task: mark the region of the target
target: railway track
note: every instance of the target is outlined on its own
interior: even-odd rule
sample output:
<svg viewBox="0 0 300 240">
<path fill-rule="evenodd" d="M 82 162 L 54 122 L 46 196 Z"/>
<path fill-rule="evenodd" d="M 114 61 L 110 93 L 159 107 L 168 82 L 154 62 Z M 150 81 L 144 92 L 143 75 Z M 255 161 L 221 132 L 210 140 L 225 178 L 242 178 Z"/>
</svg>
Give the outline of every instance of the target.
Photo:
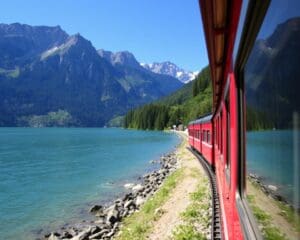
<svg viewBox="0 0 300 240">
<path fill-rule="evenodd" d="M 221 216 L 219 198 L 216 181 L 216 177 L 214 172 L 211 167 L 201 155 L 197 152 L 190 148 L 188 148 L 197 158 L 203 167 L 210 181 L 212 192 L 212 220 L 211 235 L 211 239 L 214 240 L 220 240 L 222 239 L 221 234 Z"/>
</svg>

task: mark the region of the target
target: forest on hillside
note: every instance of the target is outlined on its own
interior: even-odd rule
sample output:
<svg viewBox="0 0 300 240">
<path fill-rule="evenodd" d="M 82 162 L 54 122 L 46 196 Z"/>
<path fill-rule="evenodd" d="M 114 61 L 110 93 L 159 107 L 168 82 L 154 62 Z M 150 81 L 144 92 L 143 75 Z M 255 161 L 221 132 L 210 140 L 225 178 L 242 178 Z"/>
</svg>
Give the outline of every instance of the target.
<svg viewBox="0 0 300 240">
<path fill-rule="evenodd" d="M 207 66 L 200 72 L 194 80 L 185 85 L 180 89 L 170 95 L 152 103 L 143 106 L 129 111 L 127 113 L 123 119 L 123 124 L 125 128 L 156 130 L 161 130 L 182 124 L 186 126 L 191 121 L 211 112 L 212 110 L 212 86 L 209 67 Z M 265 113 L 257 109 L 247 105 L 246 113 L 247 125 L 247 130 L 252 131 L 250 130 L 272 129 L 274 125 L 274 121 L 272 121 L 267 117 Z M 117 118 L 118 124 L 121 122 L 120 118 Z"/>
<path fill-rule="evenodd" d="M 205 67 L 192 82 L 187 84 L 179 90 L 169 96 L 157 101 L 129 111 L 124 118 L 124 127 L 129 128 L 155 130 L 162 130 L 166 128 L 170 128 L 174 125 L 178 126 L 180 124 L 188 125 L 188 122 L 210 112 L 212 108 L 212 88 L 209 67 Z"/>
</svg>

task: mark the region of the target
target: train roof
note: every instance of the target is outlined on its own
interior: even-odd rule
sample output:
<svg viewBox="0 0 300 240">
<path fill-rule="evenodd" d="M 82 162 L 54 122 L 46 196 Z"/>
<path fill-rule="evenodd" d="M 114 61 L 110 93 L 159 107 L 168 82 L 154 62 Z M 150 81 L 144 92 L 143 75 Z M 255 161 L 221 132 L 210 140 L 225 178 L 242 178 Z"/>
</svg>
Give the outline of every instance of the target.
<svg viewBox="0 0 300 240">
<path fill-rule="evenodd" d="M 211 122 L 212 118 L 213 115 L 211 114 L 207 115 L 206 115 L 200 118 L 190 122 L 189 123 L 188 125 L 197 124 L 202 123 Z"/>
<path fill-rule="evenodd" d="M 239 16 L 241 4 L 242 1 L 235 0 L 231 1 L 225 0 L 218 1 L 206 0 L 199 0 L 203 25 L 207 48 L 213 88 L 213 109 L 215 111 L 222 97 L 222 90 L 225 84 L 230 66 L 234 43 L 236 32 L 236 26 L 239 21 Z"/>
</svg>

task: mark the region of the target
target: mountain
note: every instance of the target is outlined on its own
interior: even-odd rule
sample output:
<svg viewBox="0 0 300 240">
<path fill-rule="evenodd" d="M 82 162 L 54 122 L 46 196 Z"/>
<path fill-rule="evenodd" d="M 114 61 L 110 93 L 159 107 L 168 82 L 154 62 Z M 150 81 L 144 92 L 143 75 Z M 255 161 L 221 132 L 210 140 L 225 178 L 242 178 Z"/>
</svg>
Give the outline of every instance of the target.
<svg viewBox="0 0 300 240">
<path fill-rule="evenodd" d="M 299 63 L 300 61 L 300 17 L 292 18 L 278 25 L 270 36 L 264 39 L 257 40 L 254 46 L 246 66 L 245 76 L 246 82 L 246 95 L 247 105 L 249 112 L 248 116 L 261 116 L 261 119 L 257 119 L 257 128 L 292 128 L 292 116 L 294 112 L 300 112 L 299 104 L 300 102 L 299 96 L 300 81 L 299 83 L 300 73 Z M 256 121 L 249 117 L 247 121 L 250 129 L 254 126 Z"/>
<path fill-rule="evenodd" d="M 142 63 L 141 64 L 144 68 L 149 70 L 155 73 L 167 75 L 171 76 L 178 79 L 179 80 L 184 83 L 186 83 L 192 80 L 194 80 L 198 73 L 199 72 L 195 72 L 187 71 L 168 61 L 160 63 L 155 62 L 150 64 Z"/>
<path fill-rule="evenodd" d="M 0 24 L 0 50 L 1 54 L 0 59 L 0 64 L 1 68 L 12 68 L 16 66 L 22 66 L 32 60 L 40 53 L 55 46 L 62 44 L 68 38 L 68 34 L 61 29 L 60 26 L 52 27 L 38 26 L 40 27 L 34 27 L 17 23 L 12 24 Z"/>
<path fill-rule="evenodd" d="M 108 61 L 114 66 L 119 65 L 124 66 L 129 66 L 137 68 L 140 68 L 140 64 L 138 62 L 135 58 L 133 54 L 127 51 L 118 52 L 114 53 L 109 51 L 106 51 L 102 49 L 100 49 L 99 48 L 98 53 L 101 57 L 106 59 Z"/>
<path fill-rule="evenodd" d="M 168 95 L 171 92 L 173 92 L 183 85 L 179 80 L 170 76 L 158 74 L 143 68 L 135 58 L 133 54 L 126 51 L 113 53 L 108 51 L 102 50 L 98 50 L 98 54 L 105 59 L 114 66 L 118 73 L 118 81 L 122 86 L 129 94 L 134 96 L 136 95 L 145 100 L 143 103 L 152 101 L 158 99 L 159 97 Z"/>
<path fill-rule="evenodd" d="M 141 67 L 132 54 L 128 52 L 113 53 L 102 50 L 98 51 L 93 47 L 92 43 L 79 34 L 70 36 L 59 27 L 32 26 L 15 23 L 17 24 L 0 24 L 0 126 L 50 126 L 54 125 L 65 126 L 104 126 L 113 116 L 125 114 L 129 109 L 159 98 L 179 89 L 183 84 L 175 78 L 154 73 Z"/>
</svg>

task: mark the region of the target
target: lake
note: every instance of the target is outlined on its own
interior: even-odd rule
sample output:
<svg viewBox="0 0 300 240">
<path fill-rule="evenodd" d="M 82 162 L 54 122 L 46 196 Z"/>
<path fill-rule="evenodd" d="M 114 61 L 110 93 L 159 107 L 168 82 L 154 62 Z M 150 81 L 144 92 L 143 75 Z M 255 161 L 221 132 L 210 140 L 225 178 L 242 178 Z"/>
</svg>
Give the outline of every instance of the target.
<svg viewBox="0 0 300 240">
<path fill-rule="evenodd" d="M 75 222 L 83 218 L 89 218 L 88 210 L 93 204 L 108 202 L 124 192 L 124 183 L 137 181 L 138 177 L 159 166 L 148 162 L 157 159 L 164 154 L 171 151 L 180 141 L 177 135 L 165 132 L 151 131 L 141 131 L 117 129 L 83 128 L 0 128 L 0 237 L 7 240 L 14 239 L 32 239 L 40 228 L 52 230 L 67 222 Z"/>
</svg>

